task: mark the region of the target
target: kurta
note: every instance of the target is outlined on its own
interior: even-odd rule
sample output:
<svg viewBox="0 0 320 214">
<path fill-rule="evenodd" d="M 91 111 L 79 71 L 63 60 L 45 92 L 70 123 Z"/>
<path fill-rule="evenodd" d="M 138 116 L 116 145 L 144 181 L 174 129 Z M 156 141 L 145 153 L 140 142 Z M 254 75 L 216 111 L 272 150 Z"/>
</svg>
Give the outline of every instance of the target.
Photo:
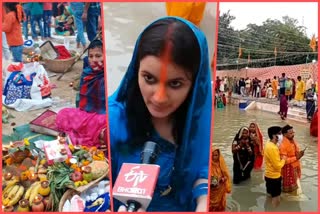
<svg viewBox="0 0 320 214">
<path fill-rule="evenodd" d="M 296 88 L 295 100 L 300 101 L 302 101 L 304 98 L 305 88 L 305 84 L 303 80 L 299 81 L 297 81 Z"/>
</svg>

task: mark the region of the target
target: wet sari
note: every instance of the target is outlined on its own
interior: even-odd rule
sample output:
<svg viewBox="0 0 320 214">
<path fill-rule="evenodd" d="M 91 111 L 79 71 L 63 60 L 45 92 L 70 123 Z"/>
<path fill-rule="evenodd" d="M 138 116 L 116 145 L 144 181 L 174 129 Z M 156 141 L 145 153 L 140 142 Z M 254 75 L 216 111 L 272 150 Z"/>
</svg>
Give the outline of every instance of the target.
<svg viewBox="0 0 320 214">
<path fill-rule="evenodd" d="M 285 95 L 281 95 L 280 100 L 280 112 L 279 112 L 282 119 L 285 119 L 287 117 L 288 107 L 288 103 L 287 99 Z"/>
<path fill-rule="evenodd" d="M 236 184 L 240 183 L 242 181 L 249 179 L 251 176 L 251 172 L 253 168 L 254 164 L 254 152 L 250 153 L 246 147 L 246 146 L 241 145 L 240 140 L 242 133 L 245 129 L 249 131 L 247 127 L 242 127 L 234 138 L 233 145 L 241 147 L 240 148 L 240 149 L 236 151 L 233 152 L 233 183 Z M 250 142 L 249 145 L 252 151 L 254 151 L 254 147 L 252 142 Z"/>
<path fill-rule="evenodd" d="M 210 196 L 209 212 L 214 212 L 225 211 L 226 207 L 226 203 L 227 193 L 231 193 L 231 181 L 228 169 L 226 165 L 223 157 L 219 149 L 218 149 L 213 148 L 211 152 L 218 151 L 219 155 L 219 162 L 211 161 L 211 175 Z"/>
<path fill-rule="evenodd" d="M 316 137 L 318 137 L 318 110 L 316 110 L 315 115 L 314 113 L 313 117 L 311 121 L 310 128 L 310 135 Z"/>
<path fill-rule="evenodd" d="M 301 177 L 301 168 L 300 161 L 296 159 L 296 154 L 301 151 L 299 147 L 295 141 L 291 142 L 285 137 L 284 137 L 282 142 L 280 145 L 280 155 L 285 157 L 286 155 L 287 159 L 286 163 L 282 169 L 282 179 L 283 177 L 282 184 L 283 192 L 292 192 L 298 189 L 298 182 L 297 182 Z"/>
<path fill-rule="evenodd" d="M 250 123 L 255 125 L 255 132 L 257 139 L 255 144 L 254 142 L 254 152 L 255 158 L 254 165 L 254 169 L 261 169 L 263 162 L 263 136 L 259 127 L 257 123 Z"/>
</svg>

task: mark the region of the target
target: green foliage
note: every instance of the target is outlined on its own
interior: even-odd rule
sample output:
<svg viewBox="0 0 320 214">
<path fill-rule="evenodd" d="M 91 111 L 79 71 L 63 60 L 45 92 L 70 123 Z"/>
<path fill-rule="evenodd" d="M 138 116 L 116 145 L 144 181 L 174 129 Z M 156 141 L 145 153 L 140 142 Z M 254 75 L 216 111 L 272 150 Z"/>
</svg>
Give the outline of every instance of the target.
<svg viewBox="0 0 320 214">
<path fill-rule="evenodd" d="M 312 59 L 317 59 L 317 52 L 313 53 L 309 45 L 311 38 L 308 38 L 305 32 L 305 27 L 298 25 L 298 21 L 296 19 L 286 16 L 282 17 L 282 21 L 269 19 L 263 22 L 262 25 L 250 24 L 247 25 L 246 29 L 238 30 L 234 30 L 231 26 L 232 21 L 236 19 L 236 17 L 232 16 L 229 11 L 220 15 L 219 22 L 217 62 L 218 61 L 217 69 L 239 69 L 247 66 L 252 67 L 266 67 L 275 65 L 286 65 L 301 64 L 312 61 Z M 242 47 L 242 54 L 239 59 L 239 47 Z M 248 55 L 250 55 L 250 60 L 248 60 Z M 276 49 L 276 56 L 275 53 L 275 47 Z"/>
</svg>

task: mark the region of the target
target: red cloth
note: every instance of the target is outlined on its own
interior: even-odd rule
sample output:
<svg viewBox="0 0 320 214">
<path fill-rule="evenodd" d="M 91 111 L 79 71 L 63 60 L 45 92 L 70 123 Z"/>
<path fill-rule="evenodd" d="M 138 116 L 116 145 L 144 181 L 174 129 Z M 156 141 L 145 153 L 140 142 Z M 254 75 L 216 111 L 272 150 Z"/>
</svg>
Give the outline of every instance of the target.
<svg viewBox="0 0 320 214">
<path fill-rule="evenodd" d="M 290 164 L 285 164 L 283 168 L 282 169 L 282 184 L 283 192 L 292 192 L 298 189 L 297 179 L 299 178 L 300 170 L 301 169 L 297 167 L 295 168 Z"/>
<path fill-rule="evenodd" d="M 56 51 L 57 49 L 58 55 L 59 55 L 57 59 L 66 59 L 71 58 L 71 54 L 70 53 L 65 47 L 66 46 L 60 45 L 56 45 L 58 46 L 55 46 Z"/>
<path fill-rule="evenodd" d="M 74 145 L 81 145 L 90 147 L 94 146 L 99 147 L 101 144 L 99 138 L 102 133 L 106 133 L 105 131 L 107 122 L 106 119 L 106 115 L 104 114 L 91 113 L 83 111 L 77 108 L 64 108 L 58 112 L 56 119 L 56 125 L 59 131 L 64 132 L 68 134 L 71 140 Z"/>
<path fill-rule="evenodd" d="M 24 66 L 25 65 L 21 62 L 18 64 L 10 64 L 7 69 L 10 73 L 11 72 L 21 71 Z"/>
<path fill-rule="evenodd" d="M 224 96 L 222 96 L 222 101 L 224 105 L 225 107 L 227 103 L 226 97 Z"/>
<path fill-rule="evenodd" d="M 316 137 L 318 137 L 318 111 L 316 111 L 312 119 L 310 126 L 310 135 Z"/>
<path fill-rule="evenodd" d="M 256 128 L 256 133 L 259 139 L 260 144 L 260 150 L 258 145 L 256 145 L 254 147 L 254 152 L 255 156 L 254 165 L 254 169 L 261 169 L 263 162 L 263 136 L 259 127 L 257 123 L 254 123 Z"/>
<path fill-rule="evenodd" d="M 52 3 L 50 2 L 44 2 L 43 5 L 43 10 L 47 10 L 51 11 L 52 9 Z"/>
</svg>

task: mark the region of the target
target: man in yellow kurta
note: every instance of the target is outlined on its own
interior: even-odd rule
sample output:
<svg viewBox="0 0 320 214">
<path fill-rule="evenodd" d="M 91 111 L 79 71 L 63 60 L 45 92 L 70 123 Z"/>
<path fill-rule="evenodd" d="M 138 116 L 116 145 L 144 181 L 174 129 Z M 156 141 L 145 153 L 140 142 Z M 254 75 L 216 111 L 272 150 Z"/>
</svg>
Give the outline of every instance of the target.
<svg viewBox="0 0 320 214">
<path fill-rule="evenodd" d="M 205 6 L 206 6 L 206 2 L 166 2 L 166 8 L 168 17 L 169 16 L 177 16 L 185 19 L 193 23 L 199 27 L 204 14 Z"/>
<path fill-rule="evenodd" d="M 301 175 L 301 171 L 300 158 L 304 155 L 304 151 L 300 151 L 300 149 L 297 143 L 295 142 L 294 137 L 294 131 L 292 126 L 288 125 L 287 125 L 282 128 L 283 139 L 281 144 L 280 145 L 280 154 L 282 158 L 287 158 L 286 163 L 282 169 L 282 188 L 283 192 L 291 193 L 297 195 L 301 193 L 297 191 L 299 187 L 299 186 Z"/>
<path fill-rule="evenodd" d="M 302 102 L 304 99 L 305 88 L 305 84 L 303 80 L 302 81 L 301 76 L 298 76 L 297 78 L 298 80 L 296 84 L 296 91 L 295 98 L 293 98 L 297 101 L 297 105 L 300 106 L 302 106 L 301 100 Z"/>
<path fill-rule="evenodd" d="M 274 98 L 278 96 L 278 81 L 276 76 L 274 76 L 274 78 L 271 83 L 272 89 L 272 93 Z"/>
<path fill-rule="evenodd" d="M 281 176 L 281 170 L 282 168 L 285 164 L 285 159 L 287 158 L 282 159 L 280 158 L 280 154 L 279 149 L 277 145 L 278 142 L 281 141 L 281 127 L 277 126 L 273 126 L 269 128 L 268 127 L 268 132 L 269 140 L 265 145 L 264 153 L 265 163 L 265 175 L 266 187 L 267 193 L 271 195 L 272 199 L 272 203 L 273 207 L 277 207 L 278 206 L 280 202 L 281 186 L 282 177 Z"/>
</svg>

